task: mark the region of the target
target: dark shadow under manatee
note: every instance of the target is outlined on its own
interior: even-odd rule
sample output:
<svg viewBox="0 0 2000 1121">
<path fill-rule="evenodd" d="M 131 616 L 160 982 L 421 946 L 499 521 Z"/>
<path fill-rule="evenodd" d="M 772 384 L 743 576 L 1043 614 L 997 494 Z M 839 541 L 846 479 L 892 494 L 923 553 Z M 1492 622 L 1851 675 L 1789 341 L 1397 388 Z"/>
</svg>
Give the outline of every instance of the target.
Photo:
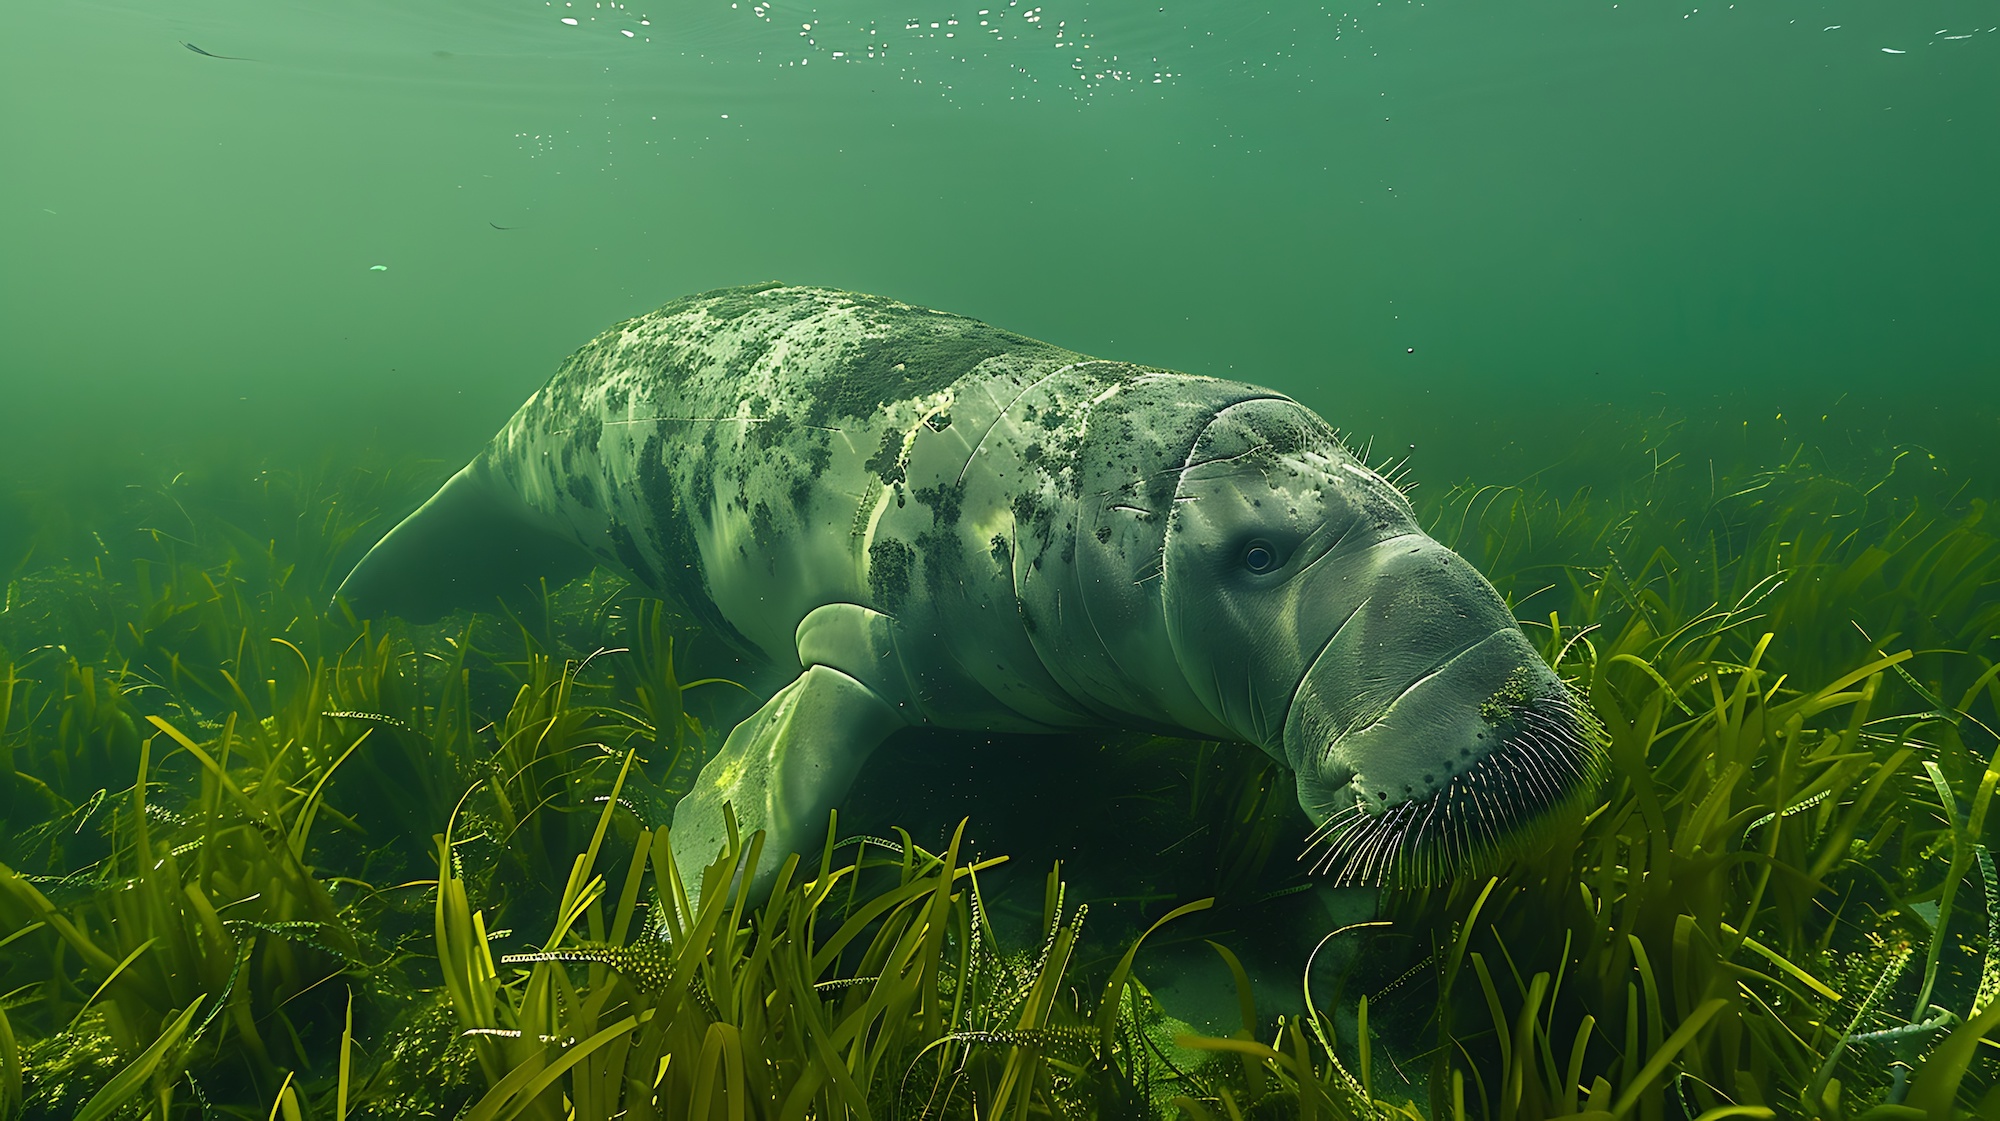
<svg viewBox="0 0 2000 1121">
<path fill-rule="evenodd" d="M 1414 964 L 1408 944 L 1373 927 L 1338 935 L 1314 953 L 1322 938 L 1340 926 L 1373 919 L 1372 891 L 1325 888 L 1297 858 L 1312 827 L 1296 803 L 1290 775 L 1254 748 L 1147 737 L 978 735 L 912 729 L 891 738 L 863 769 L 839 815 L 841 838 L 867 835 L 893 840 L 899 826 L 924 848 L 940 852 L 961 820 L 968 822 L 963 851 L 969 857 L 1008 856 L 1008 863 L 979 876 L 989 913 L 1003 946 L 1029 949 L 1039 944 L 1046 876 L 1058 860 L 1071 904 L 1086 903 L 1090 910 L 1073 977 L 1101 984 L 1119 956 L 1153 921 L 1180 904 L 1214 896 L 1214 908 L 1175 920 L 1147 939 L 1136 970 L 1168 1014 L 1203 1032 L 1227 1036 L 1243 1027 L 1231 971 L 1208 942 L 1223 944 L 1240 959 L 1252 981 L 1262 1036 L 1277 1015 L 1303 1014 L 1302 976 L 1312 959 L 1315 1000 L 1351 1040 L 1355 998 L 1380 989 Z M 1424 1017 L 1370 1006 L 1376 1033 L 1411 1039 Z M 1411 1010 L 1430 1008 L 1421 995 L 1412 995 Z"/>
</svg>

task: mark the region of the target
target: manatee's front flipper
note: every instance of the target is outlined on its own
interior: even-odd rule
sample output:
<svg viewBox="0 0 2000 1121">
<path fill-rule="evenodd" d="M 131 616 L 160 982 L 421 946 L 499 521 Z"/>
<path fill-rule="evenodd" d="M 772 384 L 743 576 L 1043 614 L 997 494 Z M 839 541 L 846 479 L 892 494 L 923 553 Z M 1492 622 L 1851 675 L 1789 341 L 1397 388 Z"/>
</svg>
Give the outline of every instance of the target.
<svg viewBox="0 0 2000 1121">
<path fill-rule="evenodd" d="M 557 535 L 542 525 L 511 490 L 495 481 L 482 458 L 456 473 L 440 490 L 375 544 L 344 580 L 337 593 L 359 615 L 391 614 L 426 622 L 459 607 L 491 607 L 495 598 L 521 593 L 546 577 L 552 586 L 588 571 L 590 559 L 574 541 Z"/>
<path fill-rule="evenodd" d="M 670 835 L 674 859 L 693 896 L 703 869 L 723 851 L 727 838 L 723 804 L 732 805 L 741 836 L 766 831 L 758 867 L 752 871 L 752 893 L 761 893 L 789 853 L 816 851 L 823 840 L 829 814 L 873 750 L 904 722 L 894 705 L 846 672 L 815 664 L 732 731 L 720 753 L 705 765 L 692 791 L 678 804 Z"/>
</svg>

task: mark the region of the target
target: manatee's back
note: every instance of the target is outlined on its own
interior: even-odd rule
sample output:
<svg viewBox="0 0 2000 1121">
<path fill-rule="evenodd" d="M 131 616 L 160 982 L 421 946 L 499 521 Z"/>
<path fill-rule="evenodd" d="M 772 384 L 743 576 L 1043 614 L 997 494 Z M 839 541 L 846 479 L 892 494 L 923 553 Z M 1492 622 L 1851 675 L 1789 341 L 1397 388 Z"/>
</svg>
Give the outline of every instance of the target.
<svg viewBox="0 0 2000 1121">
<path fill-rule="evenodd" d="M 882 497 L 912 431 L 948 413 L 953 386 L 983 363 L 1047 367 L 1078 356 L 968 319 L 855 293 L 770 284 L 702 293 L 615 326 L 570 356 L 550 381 L 528 400 L 476 460 L 369 553 L 341 589 L 357 610 L 429 616 L 568 570 L 592 556 L 671 597 L 720 635 L 781 662 L 789 659 L 797 618 L 815 602 L 868 601 L 866 511 Z"/>
</svg>

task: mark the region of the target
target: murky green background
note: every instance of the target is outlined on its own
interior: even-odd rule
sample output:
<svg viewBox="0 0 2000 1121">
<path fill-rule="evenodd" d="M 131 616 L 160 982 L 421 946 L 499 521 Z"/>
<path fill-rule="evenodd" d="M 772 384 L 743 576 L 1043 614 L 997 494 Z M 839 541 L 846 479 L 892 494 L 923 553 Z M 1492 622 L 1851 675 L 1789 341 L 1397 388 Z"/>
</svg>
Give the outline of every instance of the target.
<svg viewBox="0 0 2000 1121">
<path fill-rule="evenodd" d="M 1988 2 L 1518 3 L 945 3 L 524 0 L 64 2 L 10 4 L 0 141 L 0 432 L 15 479 L 137 451 L 232 440 L 252 453 L 364 441 L 462 459 L 575 347 L 606 325 L 686 292 L 770 277 L 868 290 L 975 316 L 1084 351 L 1267 383 L 1297 395 L 1349 430 L 1418 446 L 1418 477 L 1520 469 L 1556 459 L 1604 403 L 1804 420 L 1841 409 L 1888 440 L 1936 426 L 1994 439 L 2000 323 L 2000 10 Z"/>
</svg>

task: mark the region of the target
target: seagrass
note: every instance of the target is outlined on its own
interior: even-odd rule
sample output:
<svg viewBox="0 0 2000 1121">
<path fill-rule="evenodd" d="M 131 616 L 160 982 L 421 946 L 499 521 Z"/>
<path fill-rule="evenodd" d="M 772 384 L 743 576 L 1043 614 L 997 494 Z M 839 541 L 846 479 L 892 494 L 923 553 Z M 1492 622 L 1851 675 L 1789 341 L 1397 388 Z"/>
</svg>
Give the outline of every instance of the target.
<svg viewBox="0 0 2000 1121">
<path fill-rule="evenodd" d="M 1491 574 L 1595 722 L 1603 781 L 1459 878 L 1392 891 L 1377 922 L 1327 934 L 1397 966 L 1302 990 L 1303 1016 L 1261 1011 L 1226 936 L 1214 950 L 1239 989 L 1242 1026 L 1227 1037 L 1198 1036 L 1151 997 L 1134 964 L 1246 899 L 1306 890 L 1316 848 L 1274 801 L 1266 763 L 1229 745 L 1140 745 L 1185 761 L 1162 851 L 1211 864 L 1213 889 L 1146 901 L 1143 917 L 1115 926 L 1067 867 L 1049 869 L 1026 922 L 995 923 L 997 855 L 840 829 L 754 897 L 730 873 L 760 839 L 737 836 L 706 870 L 698 908 L 667 855 L 671 806 L 748 695 L 729 681 L 691 675 L 706 648 L 695 629 L 607 573 L 427 628 L 368 626 L 324 602 L 346 559 L 438 475 L 434 466 L 341 461 L 302 471 L 191 473 L 38 528 L 8 574 L 0 660 L 0 1117 L 1077 1118 L 1977 1117 L 2000 1112 L 2000 920 L 1990 847 L 2000 622 L 2000 550 L 1986 505 L 1946 473 L 1891 463 L 1846 474 L 1774 450 L 1763 465 L 1690 481 L 1668 465 L 1605 463 L 1612 484 L 1564 496 L 1536 486 L 1443 488 L 1423 509 L 1432 532 Z"/>
</svg>

